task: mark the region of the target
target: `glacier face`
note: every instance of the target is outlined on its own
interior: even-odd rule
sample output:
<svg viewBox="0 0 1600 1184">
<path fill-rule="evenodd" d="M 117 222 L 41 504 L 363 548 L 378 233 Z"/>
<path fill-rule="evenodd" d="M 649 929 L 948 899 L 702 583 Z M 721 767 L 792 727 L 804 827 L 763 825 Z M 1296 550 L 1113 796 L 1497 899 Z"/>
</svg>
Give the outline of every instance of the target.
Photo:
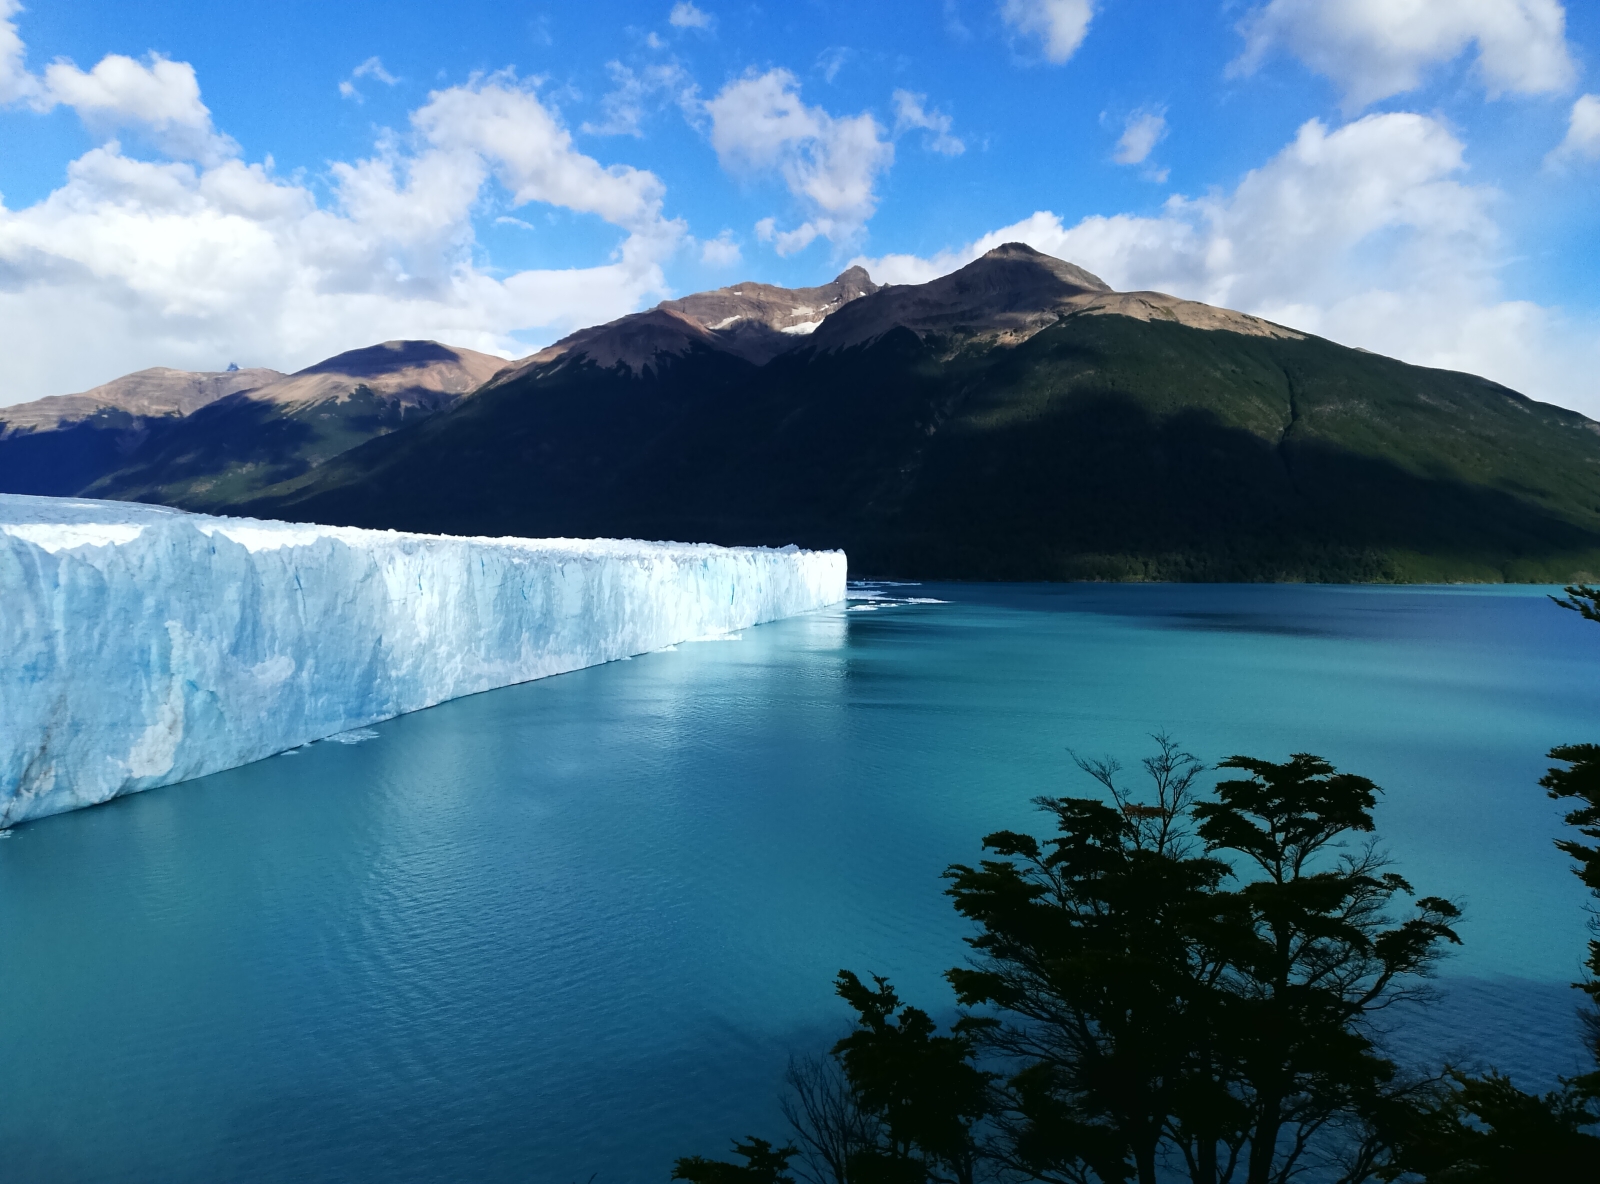
<svg viewBox="0 0 1600 1184">
<path fill-rule="evenodd" d="M 845 599 L 844 553 L 626 541 L 456 538 L 203 516 L 138 504 L 0 494 L 0 827 L 215 772 L 460 696 L 572 670 L 804 612 Z"/>
</svg>

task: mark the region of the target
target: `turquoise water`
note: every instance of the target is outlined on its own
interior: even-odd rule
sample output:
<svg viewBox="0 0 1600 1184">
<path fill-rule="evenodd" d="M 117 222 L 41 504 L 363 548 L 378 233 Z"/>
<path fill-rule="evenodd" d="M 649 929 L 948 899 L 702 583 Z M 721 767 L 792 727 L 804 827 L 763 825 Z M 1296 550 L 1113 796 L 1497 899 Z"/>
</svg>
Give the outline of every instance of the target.
<svg viewBox="0 0 1600 1184">
<path fill-rule="evenodd" d="M 934 585 L 885 591 L 947 601 L 831 611 L 453 703 L 377 726 L 364 743 L 332 744 L 19 828 L 0 844 L 0 1175 L 9 1181 L 663 1181 L 676 1154 L 720 1152 L 730 1135 L 780 1132 L 773 1099 L 787 1053 L 825 1046 L 843 1020 L 828 986 L 839 967 L 890 974 L 905 995 L 936 1011 L 951 1003 L 938 972 L 960 959 L 962 928 L 940 895 L 940 869 L 975 854 L 986 830 L 1034 825 L 1033 795 L 1089 791 L 1064 749 L 1136 760 L 1163 727 L 1205 759 L 1311 750 L 1385 785 L 1379 832 L 1418 890 L 1458 897 L 1469 912 L 1436 1014 L 1402 1034 L 1417 1055 L 1471 1047 L 1534 1084 L 1575 1065 L 1574 978 L 1585 938 L 1582 889 L 1550 846 L 1559 812 L 1536 787 L 1548 746 L 1600 735 L 1600 631 L 1526 589 Z"/>
</svg>

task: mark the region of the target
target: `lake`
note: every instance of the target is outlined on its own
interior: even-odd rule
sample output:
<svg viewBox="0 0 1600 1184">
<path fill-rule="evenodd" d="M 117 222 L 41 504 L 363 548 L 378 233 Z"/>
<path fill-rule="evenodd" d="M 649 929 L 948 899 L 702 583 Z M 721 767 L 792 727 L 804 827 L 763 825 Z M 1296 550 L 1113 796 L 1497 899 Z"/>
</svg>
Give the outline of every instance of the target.
<svg viewBox="0 0 1600 1184">
<path fill-rule="evenodd" d="M 1203 759 L 1313 751 L 1384 786 L 1378 833 L 1418 892 L 1455 897 L 1466 910 L 1462 948 L 1444 965 L 1439 1006 L 1404 1031 L 1400 1047 L 1420 1057 L 1470 1050 L 1540 1088 L 1579 1064 L 1573 992 L 1586 937 L 1583 889 L 1551 846 L 1561 810 L 1536 787 L 1552 744 L 1600 739 L 1600 630 L 1527 588 L 930 584 L 861 590 L 880 597 L 705 642 L 464 699 L 246 767 L 16 828 L 0 845 L 0 1169 L 8 1182 L 665 1181 L 677 1154 L 722 1154 L 733 1135 L 783 1136 L 775 1102 L 787 1054 L 825 1048 L 846 1021 L 830 982 L 841 967 L 887 974 L 905 997 L 942 1016 L 954 1003 L 940 973 L 962 959 L 964 927 L 941 895 L 943 867 L 977 857 L 984 832 L 1042 825 L 1031 798 L 1093 791 L 1066 750 L 1136 763 L 1163 728 Z"/>
</svg>

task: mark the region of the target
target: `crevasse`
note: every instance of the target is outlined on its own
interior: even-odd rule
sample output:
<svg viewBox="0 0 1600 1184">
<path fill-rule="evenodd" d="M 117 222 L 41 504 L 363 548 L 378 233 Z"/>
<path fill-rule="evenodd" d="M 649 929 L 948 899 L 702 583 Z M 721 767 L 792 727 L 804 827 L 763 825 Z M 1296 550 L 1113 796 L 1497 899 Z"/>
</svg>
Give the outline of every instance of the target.
<svg viewBox="0 0 1600 1184">
<path fill-rule="evenodd" d="M 457 538 L 204 516 L 138 504 L 0 495 L 0 827 L 211 773 L 461 696 L 572 670 L 805 612 L 845 599 L 844 553 L 632 541 Z"/>
</svg>

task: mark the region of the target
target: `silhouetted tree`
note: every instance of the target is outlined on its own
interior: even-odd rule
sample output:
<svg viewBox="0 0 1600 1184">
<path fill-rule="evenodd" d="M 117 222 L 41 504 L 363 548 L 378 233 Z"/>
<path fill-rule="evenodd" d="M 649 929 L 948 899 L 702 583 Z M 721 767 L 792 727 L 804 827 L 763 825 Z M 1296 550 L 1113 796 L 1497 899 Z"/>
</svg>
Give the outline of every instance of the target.
<svg viewBox="0 0 1600 1184">
<path fill-rule="evenodd" d="M 1201 803 L 1192 811 L 1208 850 L 1240 856 L 1236 871 L 1251 878 L 1226 900 L 1231 914 L 1218 955 L 1224 966 L 1216 1043 L 1232 1068 L 1234 1087 L 1248 1114 L 1246 1184 L 1279 1184 L 1296 1176 L 1314 1139 L 1350 1117 L 1376 1117 L 1396 1079 L 1395 1066 L 1375 1049 L 1364 1021 L 1374 1012 L 1416 995 L 1444 943 L 1460 944 L 1451 926 L 1460 911 L 1441 897 L 1420 897 L 1406 919 L 1396 920 L 1390 911 L 1413 891 L 1370 842 L 1356 851 L 1338 850 L 1349 836 L 1372 832 L 1377 787 L 1365 777 L 1338 773 L 1325 759 L 1298 753 L 1282 765 L 1236 755 L 1220 765 L 1249 775 L 1219 783 L 1215 801 Z"/>
<path fill-rule="evenodd" d="M 1001 858 L 949 871 L 956 908 L 979 924 L 974 966 L 949 972 L 961 1002 L 1001 1013 L 984 1034 L 988 1048 L 1013 1063 L 1002 1119 L 1011 1165 L 1040 1179 L 1154 1182 L 1163 1148 L 1178 1155 L 1194 1181 L 1228 1181 L 1243 1162 L 1246 1184 L 1281 1184 L 1302 1171 L 1313 1148 L 1347 1137 L 1347 1125 L 1365 1126 L 1394 1087 L 1395 1071 L 1364 1032 L 1367 1015 L 1410 995 L 1452 933 L 1456 908 L 1440 898 L 1422 897 L 1406 919 L 1394 920 L 1389 910 L 1412 891 L 1371 845 L 1343 852 L 1347 837 L 1371 831 L 1376 786 L 1304 753 L 1281 765 L 1237 756 L 1222 765 L 1251 775 L 1221 783 L 1215 801 L 1188 807 L 1193 778 L 1170 740 L 1158 736 L 1159 753 L 1146 762 L 1157 800 L 1140 805 L 1116 788 L 1114 762 L 1079 762 L 1111 791 L 1112 805 L 1093 799 L 1040 799 L 1060 832 L 1045 842 L 1009 831 L 990 835 L 984 845 Z M 1347 1178 L 1369 1176 L 1375 1157 L 1358 1145 Z M 1190 817 L 1207 854 L 1191 854 Z"/>
<path fill-rule="evenodd" d="M 1600 745 L 1583 744 L 1557 747 L 1548 756 L 1569 765 L 1566 769 L 1552 768 L 1540 782 L 1552 799 L 1577 799 L 1582 804 L 1566 814 L 1564 821 L 1589 839 L 1600 840 Z M 1600 1098 L 1600 917 L 1591 917 L 1591 929 L 1596 935 L 1589 944 L 1585 981 L 1575 985 L 1588 994 L 1590 1001 L 1584 1015 L 1591 1050 L 1598 1070 L 1574 1083 L 1590 1097 Z M 1595 897 L 1600 900 L 1600 843 L 1589 845 L 1574 839 L 1557 841 L 1557 847 L 1576 861 L 1574 871 Z"/>
<path fill-rule="evenodd" d="M 1583 1016 L 1598 1071 L 1561 1082 L 1561 1088 L 1541 1096 L 1519 1091 L 1508 1077 L 1493 1071 L 1478 1077 L 1451 1069 L 1444 1086 L 1435 1096 L 1392 1110 L 1386 1120 L 1395 1151 L 1386 1179 L 1419 1178 L 1436 1184 L 1512 1184 L 1532 1180 L 1600 1180 L 1600 1138 L 1584 1129 L 1600 1126 L 1600 922 L 1592 921 L 1598 937 L 1590 942 L 1585 981 L 1574 984 L 1591 996 Z M 1550 769 L 1540 783 L 1553 800 L 1576 799 L 1580 804 L 1564 818 L 1587 839 L 1600 840 L 1600 745 L 1584 744 L 1553 748 L 1548 755 L 1568 767 Z M 1576 861 L 1575 874 L 1600 897 L 1600 846 L 1562 838 L 1555 845 Z M 1600 623 L 1600 588 L 1578 584 L 1565 588 L 1565 598 L 1551 597 L 1559 605 Z"/>
<path fill-rule="evenodd" d="M 975 1048 L 969 1025 L 962 1025 L 942 1036 L 927 1012 L 903 1004 L 885 978 L 874 976 L 874 988 L 868 988 L 850 971 L 840 971 L 836 991 L 858 1013 L 857 1027 L 833 1047 L 861 1111 L 875 1119 L 882 1137 L 852 1154 L 847 1166 L 851 1184 L 913 1184 L 947 1180 L 959 1184 L 972 1184 L 979 1152 L 972 1128 L 988 1113 L 989 1075 L 973 1066 Z"/>
<path fill-rule="evenodd" d="M 882 1124 L 862 1108 L 839 1063 L 833 1056 L 791 1057 L 784 1079 L 789 1090 L 779 1104 L 801 1146 L 802 1164 L 796 1171 L 811 1184 L 850 1184 L 849 1165 L 856 1154 L 878 1145 Z"/>
<path fill-rule="evenodd" d="M 1161 753 L 1149 767 L 1159 787 L 1155 803 L 1139 803 L 1117 786 L 1115 762 L 1078 762 L 1106 786 L 1114 804 L 1087 798 L 1040 798 L 1036 803 L 1056 820 L 1057 836 L 1044 841 L 1010 831 L 988 835 L 983 845 L 997 856 L 974 867 L 955 865 L 946 873 L 957 911 L 978 924 L 974 965 L 947 974 L 963 1005 L 997 1010 L 1001 1016 L 981 1030 L 986 1046 L 1015 1067 L 1005 1084 L 1002 1144 L 1011 1167 L 1042 1180 L 1154 1181 L 1159 1150 L 1183 1098 L 1216 1098 L 1216 1089 L 1195 1090 L 1190 1079 L 1206 1055 L 1204 1034 L 1219 969 L 1211 953 L 1216 925 L 1215 892 L 1229 870 L 1221 861 L 1187 856 L 1182 838 L 1194 762 L 1163 737 Z"/>
<path fill-rule="evenodd" d="M 1348 839 L 1372 833 L 1377 787 L 1305 753 L 1281 764 L 1235 756 L 1220 766 L 1246 774 L 1222 782 L 1213 801 L 1195 802 L 1200 764 L 1164 735 L 1145 765 L 1152 793 L 1144 799 L 1123 790 L 1116 762 L 1077 760 L 1110 797 L 1037 799 L 1056 824 L 1047 840 L 1003 830 L 983 840 L 992 858 L 946 871 L 954 907 L 976 924 L 972 964 L 947 972 L 967 1015 L 943 1036 L 926 1012 L 903 1004 L 887 981 L 840 972 L 836 989 L 858 1014 L 855 1030 L 832 1049 L 854 1108 L 814 1068 L 801 1076 L 788 1112 L 824 1184 L 968 1184 L 985 1162 L 1009 1176 L 1067 1184 L 1155 1184 L 1163 1163 L 1182 1166 L 1196 1184 L 1286 1184 L 1338 1148 L 1351 1153 L 1334 1175 L 1344 1184 L 1371 1178 L 1386 1153 L 1375 1124 L 1386 1114 L 1422 1114 L 1366 1030 L 1371 1013 L 1410 996 L 1453 931 L 1454 905 L 1425 896 L 1401 919 L 1390 915 L 1412 891 L 1370 843 L 1347 851 Z M 980 1052 L 1006 1073 L 979 1068 Z"/>
<path fill-rule="evenodd" d="M 776 1149 L 766 1140 L 750 1136 L 744 1142 L 734 1141 L 733 1151 L 746 1161 L 742 1164 L 711 1160 L 699 1156 L 681 1157 L 676 1162 L 671 1179 L 688 1181 L 692 1184 L 795 1184 L 794 1179 L 788 1172 L 788 1163 L 799 1151 L 792 1144 Z"/>
<path fill-rule="evenodd" d="M 1600 1140 L 1581 1129 L 1597 1121 L 1581 1096 L 1569 1087 L 1540 1097 L 1517 1090 L 1508 1078 L 1493 1072 L 1477 1077 L 1453 1071 L 1447 1075 L 1447 1085 L 1436 1098 L 1404 1115 L 1404 1130 L 1381 1176 L 1388 1180 L 1421 1179 L 1432 1184 L 1521 1184 L 1592 1181 L 1600 1178 Z"/>
</svg>

